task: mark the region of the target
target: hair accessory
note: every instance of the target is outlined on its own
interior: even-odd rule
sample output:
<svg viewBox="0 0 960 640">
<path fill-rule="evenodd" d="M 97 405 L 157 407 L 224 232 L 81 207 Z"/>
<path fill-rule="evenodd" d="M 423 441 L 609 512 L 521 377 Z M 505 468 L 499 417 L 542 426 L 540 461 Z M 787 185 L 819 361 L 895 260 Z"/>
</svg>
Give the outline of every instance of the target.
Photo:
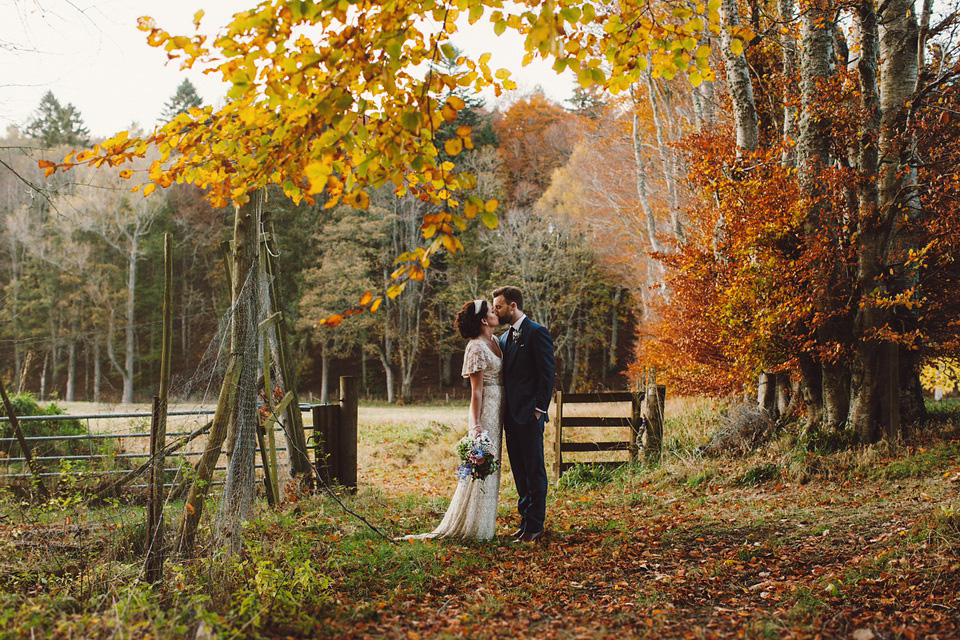
<svg viewBox="0 0 960 640">
<path fill-rule="evenodd" d="M 477 299 L 479 300 L 474 300 L 474 311 L 475 315 L 479 315 L 484 300 Z"/>
</svg>

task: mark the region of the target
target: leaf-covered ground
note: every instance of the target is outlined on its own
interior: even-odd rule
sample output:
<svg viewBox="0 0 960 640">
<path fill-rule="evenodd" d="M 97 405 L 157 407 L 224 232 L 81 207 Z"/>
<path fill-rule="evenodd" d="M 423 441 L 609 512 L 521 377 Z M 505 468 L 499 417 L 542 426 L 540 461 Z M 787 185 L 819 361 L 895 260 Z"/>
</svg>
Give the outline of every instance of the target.
<svg viewBox="0 0 960 640">
<path fill-rule="evenodd" d="M 229 560 L 204 547 L 198 560 L 168 559 L 163 583 L 153 588 L 139 580 L 142 558 L 142 510 L 132 504 L 88 505 L 68 498 L 39 512 L 9 497 L 1 505 L 0 637 L 106 638 L 315 637 L 374 638 L 624 638 L 951 638 L 960 636 L 960 444 L 954 426 L 906 443 L 811 454 L 788 435 L 748 457 L 705 459 L 695 453 L 715 418 L 705 414 L 672 424 L 661 463 L 629 466 L 610 477 L 585 470 L 566 476 L 565 486 L 551 486 L 548 502 L 548 541 L 535 546 L 517 544 L 503 537 L 489 542 L 442 540 L 396 543 L 385 539 L 326 495 L 292 497 L 277 512 L 260 505 L 257 519 L 247 526 L 244 552 Z M 430 530 L 441 518 L 453 488 L 451 443 L 461 435 L 460 410 L 442 409 L 417 422 L 412 411 L 372 413 L 361 439 L 361 487 L 356 495 L 341 493 L 344 504 L 390 537 Z M 507 471 L 501 492 L 499 531 L 505 535 L 516 526 L 514 490 Z M 171 505 L 167 515 L 173 522 L 182 506 Z M 210 546 L 209 529 L 201 537 Z"/>
<path fill-rule="evenodd" d="M 335 607 L 325 618 L 326 634 L 357 637 L 623 637 L 624 632 L 640 637 L 857 637 L 956 637 L 960 632 L 960 556 L 958 550 L 960 519 L 950 506 L 960 484 L 955 446 L 946 471 L 893 482 L 864 472 L 850 472 L 840 481 L 816 479 L 803 485 L 770 481 L 758 487 L 717 480 L 690 487 L 628 471 L 603 488 L 554 491 L 549 508 L 550 540 L 533 547 L 500 540 L 485 544 L 444 541 L 405 543 L 405 549 L 374 552 L 399 563 L 396 569 L 379 570 L 356 557 L 342 565 L 334 576 Z M 331 558 L 343 558 L 342 551 L 331 551 Z M 371 548 L 386 544 L 369 538 Z M 501 509 L 504 520 L 510 520 L 509 509 Z"/>
</svg>

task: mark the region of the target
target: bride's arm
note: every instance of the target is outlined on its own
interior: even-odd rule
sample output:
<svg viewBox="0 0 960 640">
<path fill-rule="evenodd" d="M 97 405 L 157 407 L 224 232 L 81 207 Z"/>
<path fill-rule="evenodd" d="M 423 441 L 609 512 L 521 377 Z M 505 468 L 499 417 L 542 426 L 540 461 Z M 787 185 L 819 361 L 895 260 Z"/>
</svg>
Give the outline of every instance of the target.
<svg viewBox="0 0 960 640">
<path fill-rule="evenodd" d="M 476 436 L 480 435 L 482 429 L 480 425 L 480 419 L 483 395 L 483 371 L 477 371 L 469 375 L 471 386 L 471 396 L 468 421 L 471 435 Z"/>
</svg>

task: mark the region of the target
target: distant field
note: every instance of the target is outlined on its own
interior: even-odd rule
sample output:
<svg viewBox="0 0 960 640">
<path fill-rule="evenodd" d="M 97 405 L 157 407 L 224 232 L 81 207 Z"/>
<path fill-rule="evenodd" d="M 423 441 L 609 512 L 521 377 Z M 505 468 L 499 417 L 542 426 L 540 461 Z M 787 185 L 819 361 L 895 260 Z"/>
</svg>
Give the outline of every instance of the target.
<svg viewBox="0 0 960 640">
<path fill-rule="evenodd" d="M 416 492 L 439 497 L 450 496 L 456 484 L 454 473 L 457 461 L 453 451 L 454 445 L 467 431 L 467 403 L 398 406 L 380 404 L 360 405 L 358 419 L 358 482 L 363 486 L 374 487 L 392 495 Z M 666 409 L 665 449 L 669 450 L 671 441 L 702 442 L 708 432 L 718 426 L 712 421 L 691 421 L 688 416 L 700 414 L 706 400 L 668 397 Z M 103 418 L 86 420 L 91 433 L 149 433 L 149 420 L 145 418 Z M 150 412 L 149 404 L 122 404 L 58 403 L 72 415 Z M 605 441 L 630 439 L 629 428 L 573 429 L 564 431 L 566 441 Z M 601 405 L 566 405 L 566 416 L 588 416 L 592 415 L 627 416 L 630 412 L 630 403 L 612 403 Z M 168 421 L 168 432 L 194 430 L 210 416 L 171 416 Z M 555 481 L 553 474 L 555 422 L 551 420 L 544 435 L 546 465 L 551 482 Z M 626 452 L 567 454 L 566 461 L 627 460 Z M 123 449 L 130 452 L 144 451 L 148 442 L 144 439 L 124 440 Z M 504 449 L 503 488 L 512 488 L 512 479 L 508 460 Z M 203 438 L 198 438 L 189 449 L 199 451 L 203 445 Z M 312 426 L 312 415 L 307 411 L 303 415 L 305 425 Z M 671 418 L 680 415 L 687 416 L 681 423 Z M 178 405 L 173 410 L 193 408 L 196 406 Z"/>
</svg>

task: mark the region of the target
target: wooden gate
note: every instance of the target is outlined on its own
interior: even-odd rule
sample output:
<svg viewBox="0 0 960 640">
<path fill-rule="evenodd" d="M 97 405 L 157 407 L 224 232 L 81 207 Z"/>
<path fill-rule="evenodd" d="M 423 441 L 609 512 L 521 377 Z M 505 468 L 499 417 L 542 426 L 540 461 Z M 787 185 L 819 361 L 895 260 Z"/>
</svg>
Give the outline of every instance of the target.
<svg viewBox="0 0 960 640">
<path fill-rule="evenodd" d="M 555 442 L 554 476 L 557 481 L 567 469 L 574 465 L 575 461 L 564 461 L 563 453 L 584 452 L 628 451 L 630 462 L 636 461 L 639 451 L 659 454 L 662 437 L 662 421 L 665 386 L 651 387 L 648 392 L 634 392 L 556 393 Z M 622 429 L 630 427 L 630 434 L 628 439 L 585 442 L 570 442 L 563 439 L 564 430 L 580 428 L 615 428 Z M 580 415 L 567 415 L 589 413 L 580 409 L 585 405 L 599 405 L 612 403 L 630 403 L 627 415 L 614 416 Z M 619 466 L 626 462 L 621 460 L 593 462 L 605 466 Z M 651 402 L 644 402 L 646 395 L 650 396 Z"/>
</svg>

